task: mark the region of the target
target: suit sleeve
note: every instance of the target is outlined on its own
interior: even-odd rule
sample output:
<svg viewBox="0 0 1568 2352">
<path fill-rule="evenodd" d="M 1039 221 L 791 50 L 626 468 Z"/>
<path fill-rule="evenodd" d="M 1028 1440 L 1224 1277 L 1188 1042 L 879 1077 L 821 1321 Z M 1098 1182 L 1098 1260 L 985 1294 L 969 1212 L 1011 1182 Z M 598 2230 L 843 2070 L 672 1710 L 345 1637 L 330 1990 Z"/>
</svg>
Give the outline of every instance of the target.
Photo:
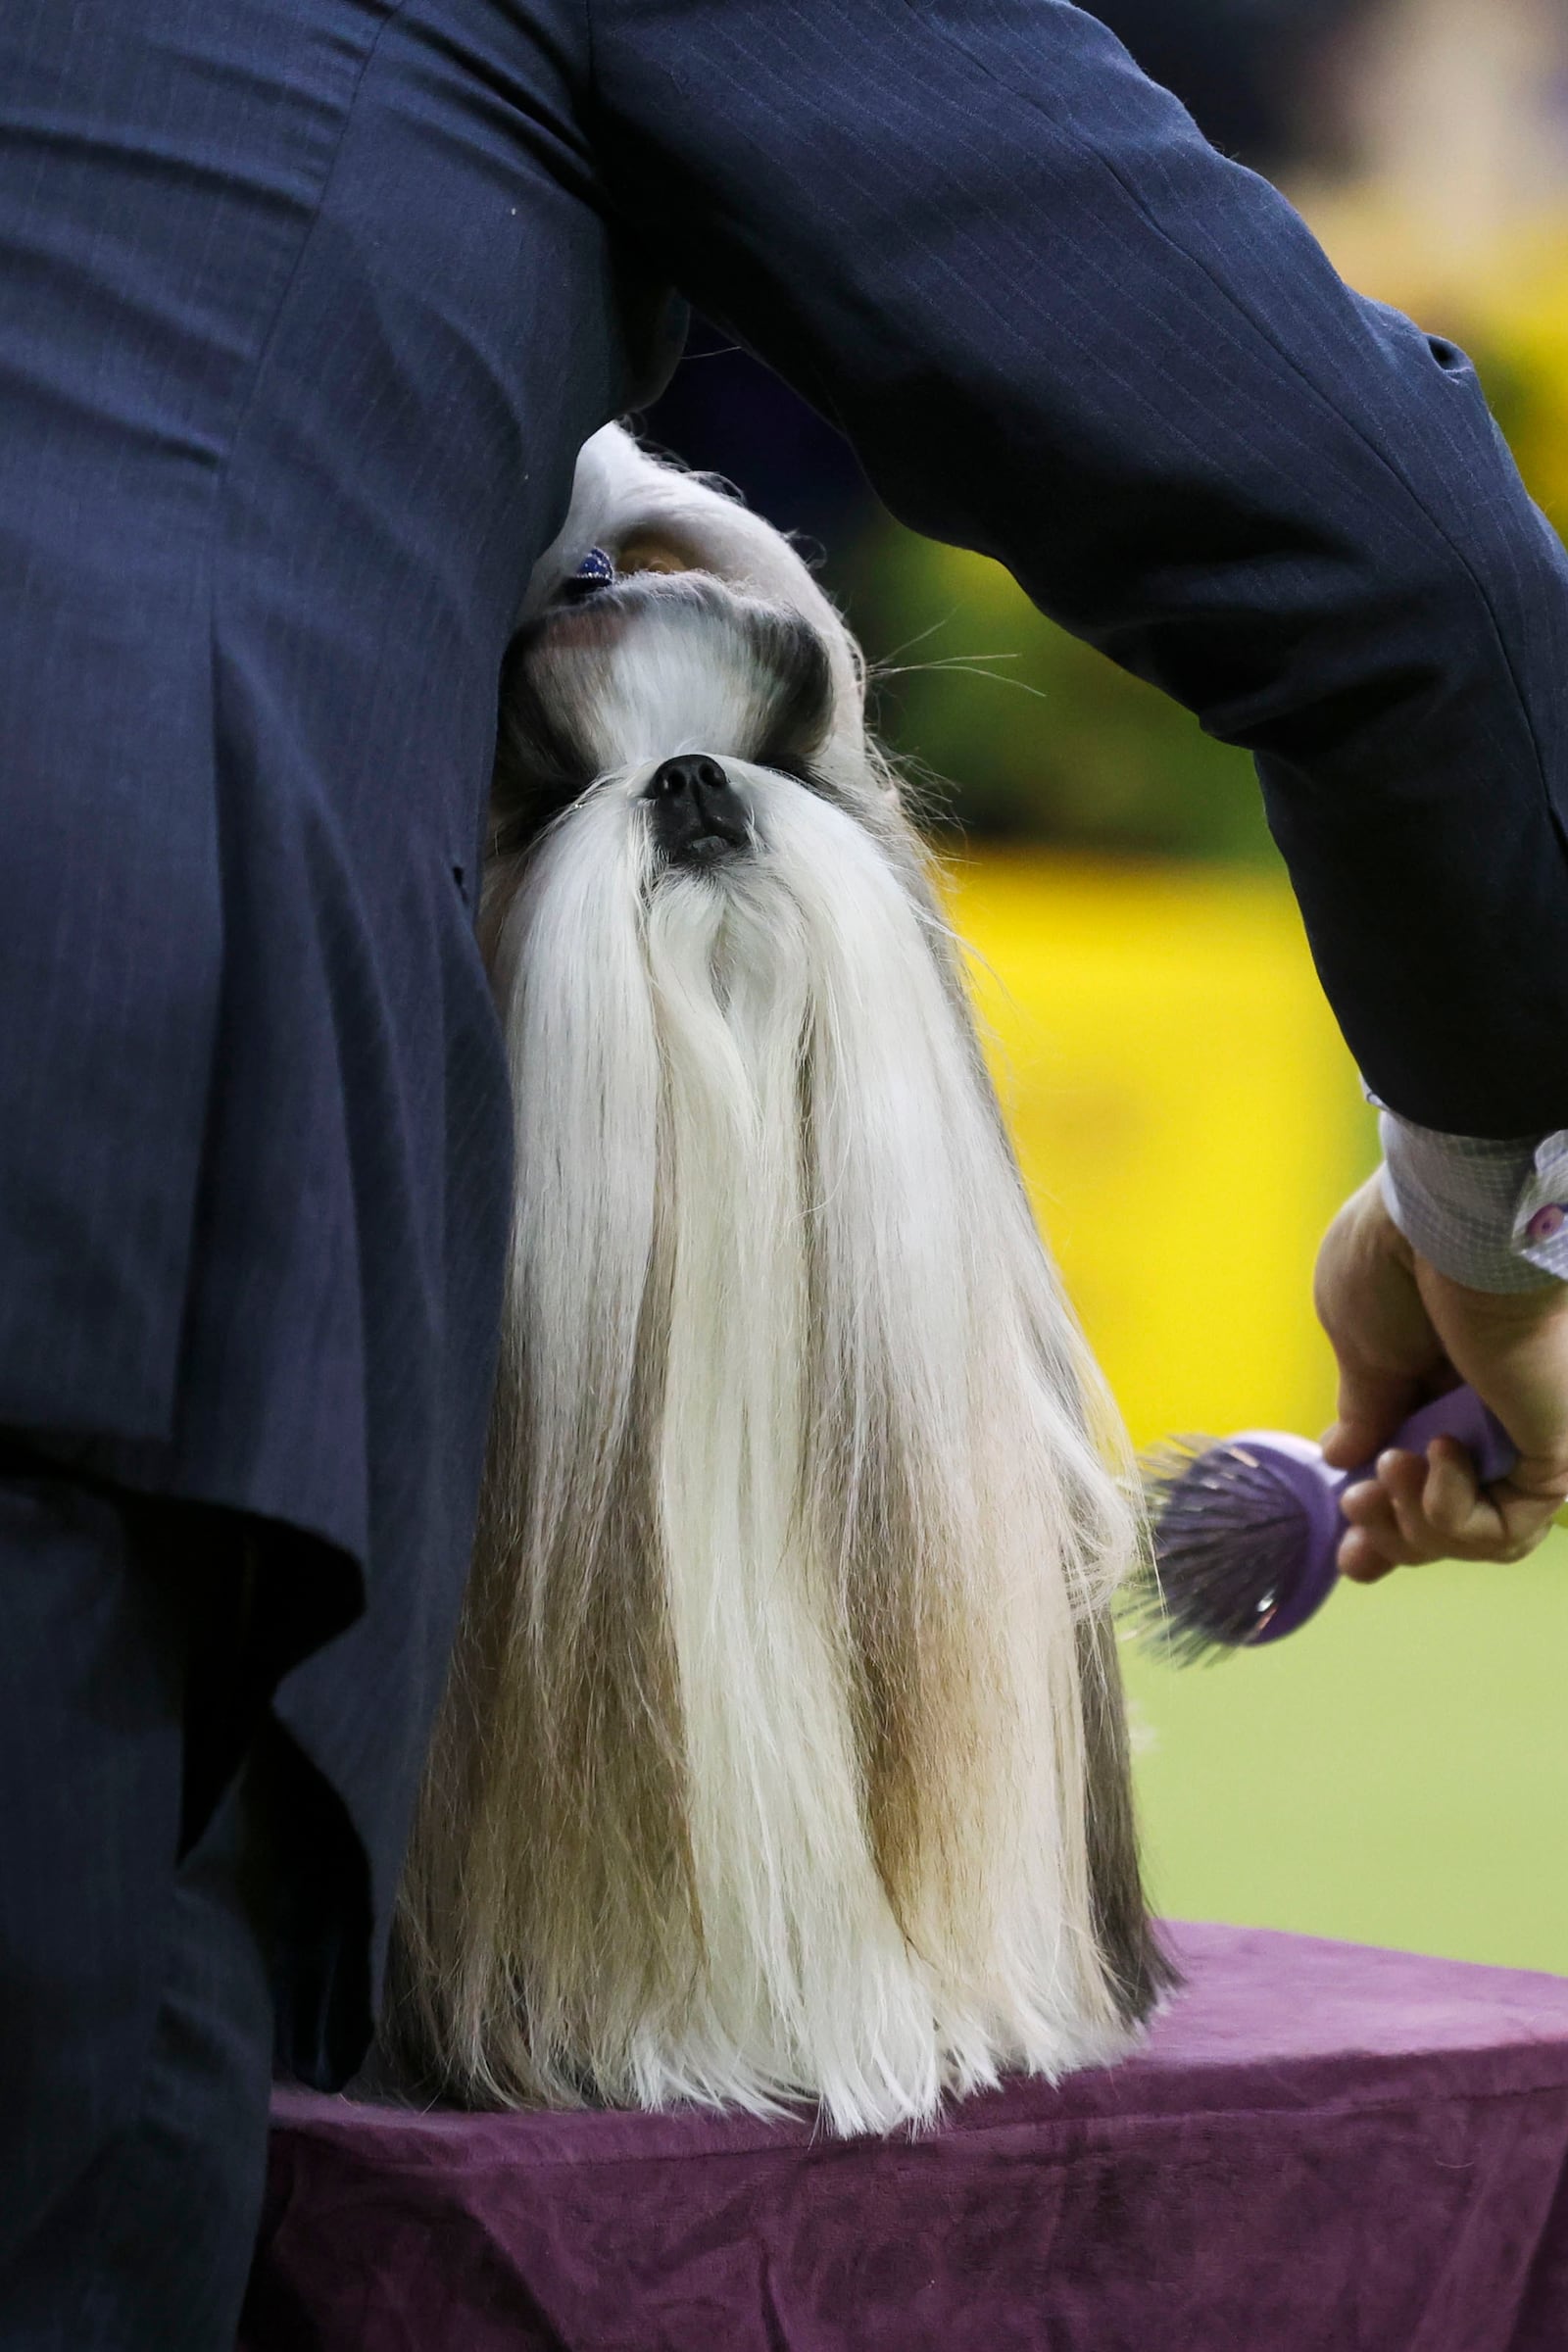
<svg viewBox="0 0 1568 2352">
<path fill-rule="evenodd" d="M 592 0 L 594 144 L 612 198 L 661 268 L 844 428 L 889 508 L 916 530 L 998 557 L 1041 609 L 1256 756 L 1270 822 L 1290 870 L 1325 989 L 1365 1076 L 1383 1101 L 1425 1127 L 1482 1138 L 1537 1134 L 1568 1124 L 1568 558 L 1527 497 L 1463 355 L 1344 287 L 1297 215 L 1264 181 L 1221 157 L 1100 24 L 1059 0 Z"/>
</svg>

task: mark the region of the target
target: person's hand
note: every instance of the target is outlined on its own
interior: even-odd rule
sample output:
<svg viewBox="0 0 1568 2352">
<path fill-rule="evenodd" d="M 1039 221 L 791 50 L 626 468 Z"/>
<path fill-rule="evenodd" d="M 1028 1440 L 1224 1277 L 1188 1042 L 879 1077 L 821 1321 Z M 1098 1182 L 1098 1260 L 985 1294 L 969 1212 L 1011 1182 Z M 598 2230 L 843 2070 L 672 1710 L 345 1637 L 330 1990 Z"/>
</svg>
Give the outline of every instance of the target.
<svg viewBox="0 0 1568 2352">
<path fill-rule="evenodd" d="M 1324 1458 L 1340 1471 L 1375 1463 L 1374 1474 L 1347 1491 L 1342 1507 L 1349 1526 L 1337 1554 L 1342 1573 L 1356 1582 L 1373 1583 L 1397 1566 L 1447 1558 L 1515 1562 L 1537 1546 L 1568 1494 L 1568 1282 L 1516 1295 L 1479 1292 L 1456 1283 L 1420 1257 L 1392 1221 L 1373 1177 L 1341 1209 L 1320 1247 L 1314 1285 L 1316 1307 L 1340 1364 L 1339 1420 L 1323 1441 Z M 1468 1450 L 1455 1439 L 1436 1439 L 1422 1455 L 1388 1448 L 1396 1429 L 1417 1407 L 1460 1381 L 1468 1382 L 1506 1429 L 1521 1457 L 1508 1478 L 1480 1489 Z"/>
</svg>

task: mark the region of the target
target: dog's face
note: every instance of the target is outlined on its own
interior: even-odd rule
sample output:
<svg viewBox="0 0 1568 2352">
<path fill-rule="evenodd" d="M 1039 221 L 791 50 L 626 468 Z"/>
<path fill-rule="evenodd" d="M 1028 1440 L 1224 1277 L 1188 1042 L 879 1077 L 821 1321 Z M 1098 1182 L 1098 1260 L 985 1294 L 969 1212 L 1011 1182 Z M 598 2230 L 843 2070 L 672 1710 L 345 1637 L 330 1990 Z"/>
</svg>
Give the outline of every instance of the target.
<svg viewBox="0 0 1568 2352">
<path fill-rule="evenodd" d="M 857 824 L 905 869 L 918 861 L 918 845 L 863 738 L 858 679 L 842 630 L 703 568 L 678 548 L 644 539 L 623 553 L 615 576 L 587 590 L 571 581 L 514 638 L 505 669 L 493 806 L 498 879 L 515 878 L 542 837 L 593 809 L 599 858 L 609 857 L 617 839 L 629 852 L 645 898 L 673 878 L 704 878 L 719 891 L 755 876 L 814 803 Z"/>
<path fill-rule="evenodd" d="M 769 789 L 833 789 L 820 769 L 833 722 L 833 677 L 827 645 L 810 621 L 735 590 L 710 573 L 665 564 L 615 578 L 591 594 L 564 596 L 517 636 L 507 667 L 498 769 L 497 813 L 502 851 L 520 849 L 586 792 L 612 779 L 629 824 L 645 826 L 657 865 L 701 870 L 755 854 L 765 840 Z"/>
</svg>

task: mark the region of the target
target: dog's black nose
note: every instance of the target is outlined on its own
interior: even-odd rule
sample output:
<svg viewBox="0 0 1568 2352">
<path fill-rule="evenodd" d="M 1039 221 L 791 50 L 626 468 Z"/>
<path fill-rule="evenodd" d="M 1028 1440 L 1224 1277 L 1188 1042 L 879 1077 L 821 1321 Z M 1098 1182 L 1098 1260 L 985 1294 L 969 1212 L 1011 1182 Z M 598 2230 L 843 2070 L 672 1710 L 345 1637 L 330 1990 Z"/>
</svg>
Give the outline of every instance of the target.
<svg viewBox="0 0 1568 2352">
<path fill-rule="evenodd" d="M 656 844 L 672 862 L 702 864 L 714 862 L 750 848 L 751 834 L 745 805 L 718 760 L 708 755 L 688 754 L 665 760 L 656 771 L 642 795 L 651 805 Z"/>
</svg>

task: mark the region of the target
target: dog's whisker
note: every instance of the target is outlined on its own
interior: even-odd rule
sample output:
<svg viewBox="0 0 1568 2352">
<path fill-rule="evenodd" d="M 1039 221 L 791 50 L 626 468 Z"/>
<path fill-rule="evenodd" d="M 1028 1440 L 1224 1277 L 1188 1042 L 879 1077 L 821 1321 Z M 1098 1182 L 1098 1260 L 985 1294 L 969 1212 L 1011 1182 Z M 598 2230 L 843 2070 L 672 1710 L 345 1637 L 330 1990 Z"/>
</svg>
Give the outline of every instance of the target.
<svg viewBox="0 0 1568 2352">
<path fill-rule="evenodd" d="M 897 661 L 902 655 L 951 624 L 958 615 L 956 608 L 941 615 L 889 652 L 887 656 L 867 664 L 868 674 L 873 678 L 882 673 L 887 663 Z"/>
<path fill-rule="evenodd" d="M 992 655 L 943 658 L 924 662 L 881 669 L 878 675 L 885 678 L 937 673 L 969 675 L 1022 691 L 1038 699 L 1050 701 L 1049 691 L 1020 678 L 1004 676 L 983 665 L 990 662 L 1012 661 L 1019 658 L 1015 653 L 1004 652 Z"/>
</svg>

